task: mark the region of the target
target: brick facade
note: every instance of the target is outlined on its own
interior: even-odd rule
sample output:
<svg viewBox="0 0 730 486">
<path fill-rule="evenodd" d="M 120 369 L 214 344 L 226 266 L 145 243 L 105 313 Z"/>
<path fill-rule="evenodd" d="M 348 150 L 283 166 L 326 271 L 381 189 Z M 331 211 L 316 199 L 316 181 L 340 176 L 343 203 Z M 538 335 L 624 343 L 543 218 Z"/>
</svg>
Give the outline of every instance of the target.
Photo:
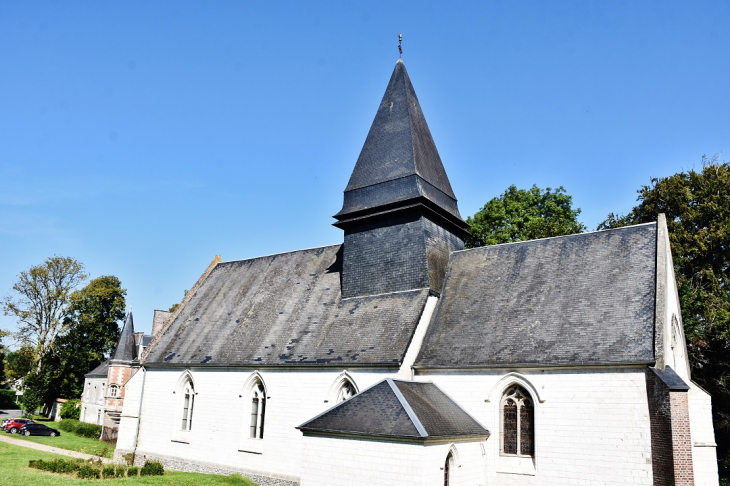
<svg viewBox="0 0 730 486">
<path fill-rule="evenodd" d="M 688 394 L 686 390 L 672 390 L 655 374 L 651 370 L 647 370 L 647 391 L 649 407 L 654 485 L 687 486 L 694 486 L 694 480 L 688 399 Z"/>
</svg>

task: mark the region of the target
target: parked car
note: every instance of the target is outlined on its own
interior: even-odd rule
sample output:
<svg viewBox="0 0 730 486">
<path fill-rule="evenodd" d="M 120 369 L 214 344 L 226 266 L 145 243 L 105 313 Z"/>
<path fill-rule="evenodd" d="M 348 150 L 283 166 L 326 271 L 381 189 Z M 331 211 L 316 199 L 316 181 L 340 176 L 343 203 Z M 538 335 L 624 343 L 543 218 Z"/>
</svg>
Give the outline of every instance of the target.
<svg viewBox="0 0 730 486">
<path fill-rule="evenodd" d="M 0 422 L 0 428 L 1 430 L 5 430 L 5 428 L 6 424 L 10 422 L 13 419 L 9 418 L 7 418 Z"/>
<path fill-rule="evenodd" d="M 29 419 L 18 418 L 14 418 L 9 421 L 5 426 L 5 431 L 13 434 L 17 433 L 22 426 L 31 423 L 35 423 Z"/>
<path fill-rule="evenodd" d="M 60 432 L 58 430 L 45 426 L 47 425 L 36 423 L 29 423 L 24 425 L 20 428 L 18 432 L 26 436 L 37 435 L 59 436 Z"/>
</svg>

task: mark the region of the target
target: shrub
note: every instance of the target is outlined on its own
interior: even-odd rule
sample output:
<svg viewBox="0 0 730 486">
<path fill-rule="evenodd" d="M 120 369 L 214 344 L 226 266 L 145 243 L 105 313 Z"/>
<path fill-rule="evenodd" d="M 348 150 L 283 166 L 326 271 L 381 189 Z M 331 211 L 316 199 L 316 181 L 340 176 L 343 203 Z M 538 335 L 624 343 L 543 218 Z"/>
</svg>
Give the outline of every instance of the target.
<svg viewBox="0 0 730 486">
<path fill-rule="evenodd" d="M 65 403 L 63 405 L 61 409 L 60 416 L 63 419 L 80 419 L 80 400 L 76 399 L 72 399 L 74 400 L 69 400 Z"/>
<path fill-rule="evenodd" d="M 126 467 L 121 465 L 117 465 L 115 469 L 115 477 L 124 477 L 127 469 Z"/>
<path fill-rule="evenodd" d="M 68 419 L 63 419 L 58 422 L 56 426 L 61 430 L 72 433 L 76 431 L 76 427 L 79 422 L 78 420 Z"/>
<path fill-rule="evenodd" d="M 89 465 L 83 465 L 78 468 L 77 474 L 80 479 L 98 479 L 100 475 L 100 470 Z"/>
<path fill-rule="evenodd" d="M 126 462 L 127 465 L 133 465 L 134 461 L 134 454 L 133 452 L 129 452 L 131 453 L 123 454 L 122 457 Z"/>
<path fill-rule="evenodd" d="M 104 428 L 100 425 L 82 422 L 78 422 L 78 423 L 74 432 L 77 435 L 88 438 L 97 439 L 101 436 L 102 428 Z"/>
<path fill-rule="evenodd" d="M 134 477 L 138 476 L 139 472 L 139 468 L 136 466 L 132 466 L 134 465 L 130 466 L 129 466 L 127 470 L 127 476 L 130 477 Z"/>
<path fill-rule="evenodd" d="M 107 466 L 103 468 L 102 472 L 104 479 L 112 478 L 115 477 L 115 470 L 114 466 Z"/>
<path fill-rule="evenodd" d="M 159 476 L 164 475 L 164 468 L 161 462 L 157 461 L 146 461 L 143 467 L 141 468 L 140 473 L 141 476 Z"/>
</svg>

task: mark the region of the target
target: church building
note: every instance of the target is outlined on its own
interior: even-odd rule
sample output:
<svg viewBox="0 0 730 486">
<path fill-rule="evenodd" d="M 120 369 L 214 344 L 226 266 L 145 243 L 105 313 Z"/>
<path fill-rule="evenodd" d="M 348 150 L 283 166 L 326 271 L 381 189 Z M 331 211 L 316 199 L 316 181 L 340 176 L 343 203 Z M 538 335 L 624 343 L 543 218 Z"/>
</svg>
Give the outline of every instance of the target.
<svg viewBox="0 0 730 486">
<path fill-rule="evenodd" d="M 710 396 L 691 380 L 665 218 L 632 227 L 464 250 L 467 227 L 403 62 L 398 60 L 345 191 L 343 205 L 333 224 L 344 231 L 344 243 L 223 263 L 217 256 L 158 331 L 140 358 L 140 370 L 126 382 L 116 452 L 118 457 L 132 452 L 137 463 L 156 458 L 172 469 L 245 475 L 261 485 L 313 486 L 384 485 L 718 485 Z"/>
</svg>

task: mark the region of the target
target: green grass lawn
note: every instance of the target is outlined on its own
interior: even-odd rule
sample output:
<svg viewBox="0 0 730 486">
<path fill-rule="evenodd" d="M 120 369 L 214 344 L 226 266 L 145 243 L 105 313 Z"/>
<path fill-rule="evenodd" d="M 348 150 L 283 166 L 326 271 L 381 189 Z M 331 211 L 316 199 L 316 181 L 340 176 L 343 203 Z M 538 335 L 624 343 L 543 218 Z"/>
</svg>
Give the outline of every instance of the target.
<svg viewBox="0 0 730 486">
<path fill-rule="evenodd" d="M 51 473 L 29 468 L 28 461 L 36 459 L 50 460 L 54 458 L 70 459 L 67 457 L 38 451 L 0 442 L 0 482 L 3 486 L 22 485 L 46 486 L 87 484 L 92 485 L 123 485 L 127 486 L 148 485 L 195 486 L 257 486 L 247 479 L 240 476 L 224 476 L 166 471 L 164 476 L 126 478 L 102 480 L 80 480 L 76 476 Z"/>
<path fill-rule="evenodd" d="M 56 437 L 44 436 L 33 436 L 27 437 L 20 434 L 10 434 L 0 431 L 10 437 L 46 445 L 93 455 L 112 458 L 115 450 L 114 445 L 108 444 L 99 440 L 81 437 L 69 432 L 60 431 L 61 435 Z"/>
</svg>

